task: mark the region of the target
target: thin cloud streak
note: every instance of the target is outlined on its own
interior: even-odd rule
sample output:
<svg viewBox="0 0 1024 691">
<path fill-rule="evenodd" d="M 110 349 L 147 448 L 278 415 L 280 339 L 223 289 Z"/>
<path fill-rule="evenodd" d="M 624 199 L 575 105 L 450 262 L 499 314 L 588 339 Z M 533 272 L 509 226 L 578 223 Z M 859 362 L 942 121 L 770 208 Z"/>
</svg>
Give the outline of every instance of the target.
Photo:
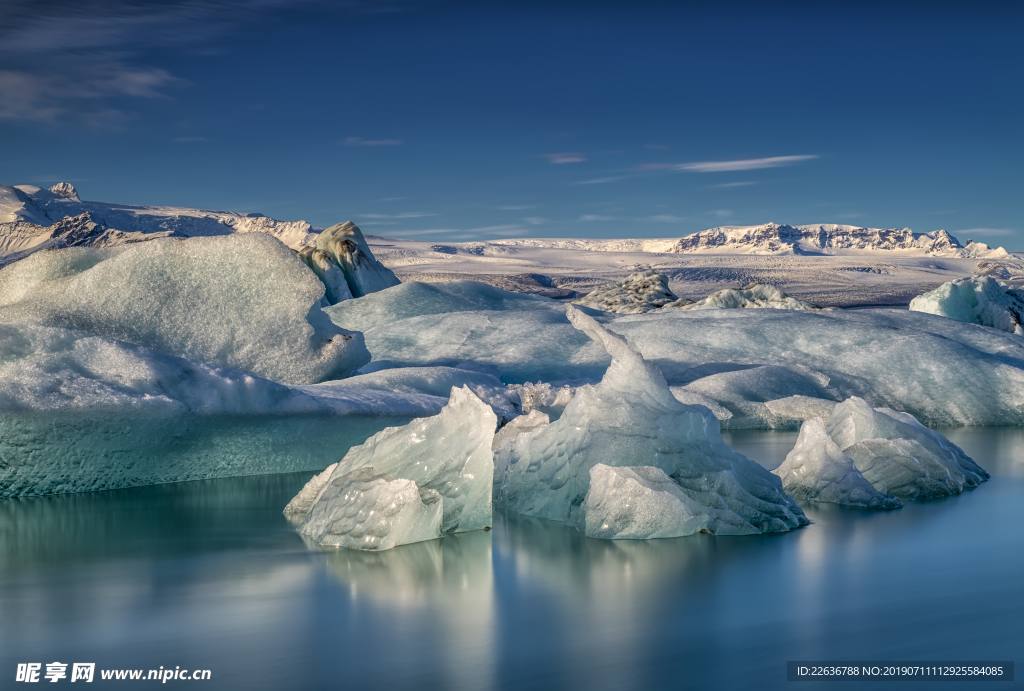
<svg viewBox="0 0 1024 691">
<path fill-rule="evenodd" d="M 953 231 L 953 234 L 957 236 L 979 235 L 1002 236 L 1014 235 L 1017 231 L 1012 229 L 996 228 L 989 228 L 982 227 L 978 228 L 975 228 Z"/>
<path fill-rule="evenodd" d="M 716 172 L 732 172 L 774 168 L 786 166 L 818 158 L 818 155 L 795 155 L 793 156 L 786 156 L 752 159 L 725 161 L 713 161 L 677 164 L 672 167 L 676 170 L 703 173 Z"/>
<path fill-rule="evenodd" d="M 582 154 L 577 152 L 566 152 L 564 153 L 558 153 L 542 154 L 553 164 L 563 164 L 584 162 L 588 159 Z"/>
</svg>

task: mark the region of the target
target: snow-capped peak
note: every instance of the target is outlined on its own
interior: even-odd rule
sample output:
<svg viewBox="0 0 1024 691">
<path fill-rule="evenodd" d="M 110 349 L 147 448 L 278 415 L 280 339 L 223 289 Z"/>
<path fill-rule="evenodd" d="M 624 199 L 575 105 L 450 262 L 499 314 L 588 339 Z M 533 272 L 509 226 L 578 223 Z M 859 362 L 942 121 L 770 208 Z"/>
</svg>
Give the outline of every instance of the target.
<svg viewBox="0 0 1024 691">
<path fill-rule="evenodd" d="M 49 191 L 61 197 L 74 201 L 80 201 L 76 188 L 68 182 L 60 182 L 51 187 Z"/>
</svg>

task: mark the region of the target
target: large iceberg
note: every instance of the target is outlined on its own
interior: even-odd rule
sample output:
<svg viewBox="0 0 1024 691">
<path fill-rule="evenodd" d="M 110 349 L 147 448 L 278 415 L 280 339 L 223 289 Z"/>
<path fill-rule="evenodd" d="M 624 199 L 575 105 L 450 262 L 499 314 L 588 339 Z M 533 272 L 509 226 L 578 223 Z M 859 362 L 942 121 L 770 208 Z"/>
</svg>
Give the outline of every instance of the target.
<svg viewBox="0 0 1024 691">
<path fill-rule="evenodd" d="M 661 310 L 652 313 L 619 315 L 590 311 L 597 321 L 625 337 L 648 360 L 658 365 L 675 392 L 690 391 L 718 404 L 732 415 L 723 421 L 723 428 L 797 428 L 804 417 L 768 403 L 795 396 L 835 403 L 855 395 L 875 406 L 904 410 L 930 426 L 1024 424 L 1024 342 L 1014 335 L 922 313 L 888 309 L 814 311 L 745 309 Z M 342 327 L 362 330 L 375 362 L 406 366 L 454 366 L 469 359 L 492 367 L 504 383 L 576 383 L 600 378 L 610 362 L 606 351 L 569 325 L 563 304 L 530 296 L 517 296 L 469 281 L 459 283 L 464 296 L 451 294 L 452 284 L 417 284 L 436 298 L 422 315 L 403 297 L 409 283 L 327 309 Z"/>
<path fill-rule="evenodd" d="M 566 522 L 587 531 L 587 501 L 592 469 L 599 464 L 616 468 L 628 466 L 650 466 L 662 470 L 702 512 L 699 521 L 705 531 L 726 533 L 786 531 L 808 523 L 798 505 L 783 493 L 780 480 L 752 461 L 736 453 L 721 440 L 717 421 L 706 408 L 685 405 L 673 397 L 659 369 L 634 352 L 622 337 L 612 333 L 572 305 L 566 310 L 572 325 L 602 345 L 613 360 L 600 384 L 580 387 L 558 420 L 518 435 L 499 446 L 495 454 L 497 501 L 511 511 Z M 601 504 L 603 513 L 619 511 L 606 499 L 595 498 L 590 504 Z M 652 537 L 659 529 L 649 534 L 633 529 L 626 531 L 632 537 Z M 662 526 L 662 520 L 648 521 L 649 526 Z"/>
<path fill-rule="evenodd" d="M 375 551 L 387 550 L 396 546 L 440 538 L 442 521 L 442 498 L 436 490 L 418 488 L 415 482 L 379 472 L 367 466 L 331 478 L 320 491 L 317 501 L 308 509 L 298 529 L 300 533 L 310 538 L 319 545 Z M 285 514 L 294 512 L 293 504 L 289 504 Z"/>
<path fill-rule="evenodd" d="M 1019 335 L 1024 335 L 1022 324 L 1024 317 L 1024 291 L 1003 284 L 988 276 L 973 276 L 959 279 L 946 283 L 931 291 L 915 297 L 910 304 L 910 310 L 942 316 L 959 321 L 991 327 Z"/>
<path fill-rule="evenodd" d="M 412 481 L 420 488 L 436 490 L 443 499 L 443 532 L 463 532 L 491 527 L 493 461 L 491 447 L 497 424 L 495 413 L 467 387 L 452 389 L 449 402 L 438 415 L 415 420 L 404 426 L 384 429 L 359 446 L 351 449 L 340 461 L 312 479 L 288 507 L 288 513 L 300 513 L 309 501 L 309 511 L 315 511 L 320 503 L 347 503 L 344 494 L 326 494 L 327 488 L 344 476 L 360 468 L 371 467 L 377 472 Z"/>
<path fill-rule="evenodd" d="M 880 493 L 860 472 L 852 459 L 843 452 L 829 436 L 822 421 L 814 416 L 803 423 L 796 445 L 779 467 L 772 471 L 781 478 L 786 492 L 798 500 L 814 502 L 841 504 L 881 509 L 894 509 L 903 506 L 898 498 Z"/>
<path fill-rule="evenodd" d="M 106 248 L 73 248 L 40 252 L 0 270 L 0 323 L 38 324 L 73 329 L 132 343 L 191 360 L 227 367 L 285 383 L 306 384 L 347 376 L 370 360 L 361 334 L 337 327 L 318 306 L 325 288 L 283 244 L 262 232 L 231 236 L 157 240 Z"/>
</svg>

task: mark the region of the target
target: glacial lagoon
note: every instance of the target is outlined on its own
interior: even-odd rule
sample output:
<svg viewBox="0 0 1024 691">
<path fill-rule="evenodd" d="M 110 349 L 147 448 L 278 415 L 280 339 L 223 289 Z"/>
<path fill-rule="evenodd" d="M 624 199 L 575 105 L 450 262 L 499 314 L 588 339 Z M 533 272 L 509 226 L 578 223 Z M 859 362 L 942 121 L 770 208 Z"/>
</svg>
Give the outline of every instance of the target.
<svg viewBox="0 0 1024 691">
<path fill-rule="evenodd" d="M 494 528 L 376 553 L 310 550 L 280 511 L 309 477 L 309 472 L 196 481 L 100 492 L 0 500 L 0 669 L 12 676 L 18 662 L 95 662 L 98 669 L 175 667 L 212 670 L 204 688 L 288 689 L 691 688 L 768 689 L 786 687 L 786 660 L 1013 660 L 1024 637 L 1024 605 L 1018 594 L 1024 575 L 1024 430 L 1017 428 L 963 428 L 941 430 L 994 475 L 981 487 L 944 500 L 908 504 L 898 511 L 876 512 L 832 506 L 806 507 L 813 525 L 788 533 L 746 537 L 697 536 L 649 541 L 592 540 L 562 523 L 496 513 Z M 726 441 L 769 468 L 779 464 L 797 436 L 792 432 L 726 432 Z M 846 682 L 842 688 L 885 688 L 888 682 Z M 100 681 L 98 687 L 131 688 L 129 681 Z M 986 682 L 957 682 L 956 688 L 993 688 Z M 817 682 L 800 682 L 800 688 L 821 688 Z"/>
</svg>

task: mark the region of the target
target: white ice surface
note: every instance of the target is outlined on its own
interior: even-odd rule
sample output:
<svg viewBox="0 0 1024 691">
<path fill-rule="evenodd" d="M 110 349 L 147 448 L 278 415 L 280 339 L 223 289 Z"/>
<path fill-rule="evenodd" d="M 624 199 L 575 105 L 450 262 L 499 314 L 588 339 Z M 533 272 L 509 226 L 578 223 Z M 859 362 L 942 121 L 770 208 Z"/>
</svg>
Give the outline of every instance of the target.
<svg viewBox="0 0 1024 691">
<path fill-rule="evenodd" d="M 361 335 L 336 327 L 318 306 L 325 287 L 281 242 L 260 233 L 235 236 L 160 240 L 107 248 L 72 248 L 38 253 L 0 270 L 0 323 L 24 323 L 70 328 L 133 343 L 173 355 L 243 371 L 286 383 L 305 384 L 347 376 L 370 360 Z"/>
<path fill-rule="evenodd" d="M 910 304 L 910 310 L 942 316 L 959 321 L 991 327 L 1019 335 L 1024 335 L 1021 323 L 1024 316 L 1024 291 L 1012 288 L 987 276 L 976 276 L 954 280 L 914 298 Z"/>
<path fill-rule="evenodd" d="M 336 264 L 344 274 L 351 296 L 360 297 L 391 287 L 399 285 L 399 281 L 393 272 L 375 259 L 360 230 L 356 225 L 349 221 L 332 226 L 322 231 L 316 238 L 316 249 L 333 258 Z M 343 297 L 338 289 L 339 299 L 332 302 L 339 302 Z"/>
<path fill-rule="evenodd" d="M 852 459 L 843 452 L 829 436 L 822 421 L 815 416 L 803 422 L 796 445 L 779 467 L 772 471 L 782 479 L 784 491 L 798 500 L 825 503 L 831 503 L 880 509 L 898 509 L 903 505 L 897 498 L 880 493 L 860 472 Z"/>
<path fill-rule="evenodd" d="M 796 419 L 786 413 L 773 413 L 766 402 L 797 396 L 836 401 L 858 395 L 875 406 L 905 410 L 932 426 L 1024 424 L 1024 343 L 1013 335 L 922 313 L 883 309 L 814 311 L 724 309 L 599 316 L 609 329 L 626 336 L 645 358 L 657 364 L 670 384 L 711 400 L 734 415 L 723 423 L 726 428 L 798 427 Z M 610 360 L 604 350 L 568 325 L 563 304 L 523 295 L 529 305 L 544 304 L 545 309 L 456 311 L 460 306 L 432 305 L 433 314 L 383 320 L 365 332 L 367 346 L 376 361 L 405 366 L 453 366 L 468 359 L 493 367 L 504 383 L 569 381 L 601 378 Z M 407 307 L 400 298 L 403 286 L 371 295 L 375 314 L 388 314 Z M 459 282 L 469 304 L 479 304 L 485 297 L 514 295 L 482 284 Z M 342 320 L 340 324 L 352 329 L 356 324 Z M 340 305 L 359 305 L 363 298 Z M 329 311 L 337 319 L 337 306 Z"/>
<path fill-rule="evenodd" d="M 371 466 L 378 471 L 413 481 L 421 488 L 437 490 L 443 498 L 444 508 L 443 531 L 448 532 L 463 532 L 491 526 L 493 461 L 491 447 L 497 424 L 495 413 L 467 387 L 452 389 L 448 403 L 437 416 L 417 419 L 402 427 L 388 428 L 371 437 L 363 445 L 350 449 L 330 476 L 335 478 L 362 467 Z"/>
<path fill-rule="evenodd" d="M 612 363 L 599 385 L 580 387 L 558 420 L 512 439 L 496 449 L 495 466 L 504 477 L 496 478 L 496 500 L 512 511 L 570 523 L 582 530 L 587 529 L 584 502 L 589 488 L 591 468 L 600 463 L 614 467 L 651 465 L 670 475 L 691 500 L 708 509 L 723 510 L 730 520 L 719 518 L 704 527 L 710 531 L 736 532 L 736 525 L 745 525 L 744 530 L 762 532 L 785 531 L 807 523 L 798 506 L 782 492 L 780 481 L 758 465 L 736 453 L 722 441 L 717 421 L 706 408 L 685 405 L 673 397 L 659 369 L 643 359 L 619 336 L 608 331 L 577 308 L 570 306 L 567 312 L 575 327 L 586 333 L 611 355 Z"/>
</svg>

